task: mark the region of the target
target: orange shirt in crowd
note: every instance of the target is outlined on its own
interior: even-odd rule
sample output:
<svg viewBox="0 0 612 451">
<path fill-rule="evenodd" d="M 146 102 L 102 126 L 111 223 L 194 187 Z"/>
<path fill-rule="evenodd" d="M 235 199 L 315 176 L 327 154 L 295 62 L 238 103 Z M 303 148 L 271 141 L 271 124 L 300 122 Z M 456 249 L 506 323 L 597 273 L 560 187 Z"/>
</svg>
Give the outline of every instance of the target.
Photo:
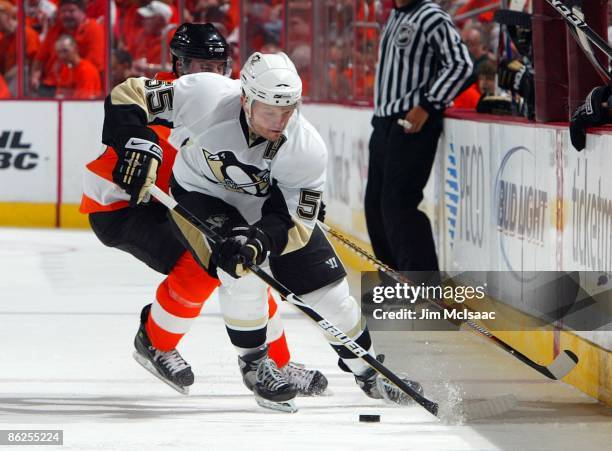
<svg viewBox="0 0 612 451">
<path fill-rule="evenodd" d="M 17 33 L 16 32 L 10 35 L 4 35 L 0 36 L 0 73 L 4 73 L 16 65 L 17 61 L 16 44 Z M 25 29 L 26 57 L 27 60 L 32 60 L 38 51 L 40 47 L 39 37 L 37 32 L 30 27 L 26 25 Z"/>
<path fill-rule="evenodd" d="M 125 7 L 120 13 L 121 20 L 120 21 L 121 25 L 120 29 L 119 38 L 123 43 L 126 49 L 128 49 L 134 45 L 136 38 L 141 27 L 141 22 L 140 24 L 141 17 L 137 11 L 140 5 L 130 5 Z"/>
<path fill-rule="evenodd" d="M 78 65 L 74 67 L 70 67 L 64 64 L 61 65 L 59 72 L 57 83 L 56 97 L 65 98 L 88 99 L 99 97 L 102 91 L 100 78 L 98 70 L 92 63 L 85 59 L 81 59 Z"/>
<path fill-rule="evenodd" d="M 376 23 L 376 9 L 373 3 L 367 5 L 365 1 L 358 3 L 356 13 L 356 21 L 363 23 L 369 23 L 373 24 Z M 378 38 L 377 37 L 379 32 L 377 27 L 373 26 L 369 26 L 365 27 L 360 27 L 356 29 L 357 37 L 357 42 L 361 43 L 363 38 L 367 39 L 371 42 Z"/>
<path fill-rule="evenodd" d="M 453 103 L 453 107 L 458 108 L 475 109 L 481 96 L 481 94 L 477 87 L 476 83 L 471 85 L 458 96 L 454 99 Z"/>
<path fill-rule="evenodd" d="M 8 99 L 12 97 L 7 84 L 3 76 L 0 73 L 0 99 Z"/>
<path fill-rule="evenodd" d="M 178 25 L 179 23 L 179 15 L 178 8 L 173 4 L 174 2 L 171 3 L 167 5 L 170 6 L 172 10 L 172 15 L 168 23 L 170 24 L 174 24 Z"/>
<path fill-rule="evenodd" d="M 26 7 L 26 24 L 38 32 L 46 32 L 45 28 L 52 25 L 52 19 L 55 15 L 57 11 L 57 6 L 60 0 L 42 0 L 32 12 L 30 8 Z"/>
<path fill-rule="evenodd" d="M 135 4 L 121 5 L 119 7 L 120 24 L 119 31 L 119 39 L 122 41 L 125 48 L 131 55 L 133 59 L 137 59 L 146 56 L 142 54 L 138 55 L 131 52 L 135 47 L 137 51 L 141 51 L 141 48 L 146 47 L 146 43 L 138 42 L 142 33 L 141 16 L 138 12 L 138 10 L 141 6 L 137 1 Z M 177 8 L 173 5 L 168 5 L 172 8 L 173 14 L 169 23 L 178 24 L 179 17 Z"/>
<path fill-rule="evenodd" d="M 227 29 L 228 33 L 231 33 L 236 26 L 240 23 L 240 0 L 230 0 L 230 7 L 228 13 L 231 19 L 232 27 L 232 29 Z"/>
<path fill-rule="evenodd" d="M 103 28 L 94 19 L 86 19 L 80 27 L 72 33 L 68 33 L 59 22 L 50 29 L 39 50 L 35 59 L 41 62 L 43 70 L 42 84 L 56 87 L 57 83 L 55 66 L 57 62 L 57 57 L 55 53 L 55 42 L 62 34 L 69 34 L 73 36 L 77 44 L 80 57 L 89 60 L 96 68 L 101 73 L 104 69 L 104 47 L 105 41 Z"/>
<path fill-rule="evenodd" d="M 162 36 L 152 36 L 145 33 L 144 30 L 139 30 L 139 32 L 136 36 L 136 38 L 128 48 L 128 51 L 134 60 L 142 58 L 146 58 L 148 64 L 161 64 L 162 40 Z M 165 47 L 168 53 L 167 61 L 170 61 L 169 46 L 175 31 L 173 30 L 166 35 L 166 45 Z"/>
<path fill-rule="evenodd" d="M 495 4 L 499 4 L 499 1 L 495 0 L 469 0 L 467 3 L 460 7 L 458 9 L 455 13 L 456 16 L 463 14 L 476 9 Z M 483 22 L 492 22 L 495 10 L 494 9 L 487 12 L 481 13 L 478 17 L 478 21 Z"/>
<path fill-rule="evenodd" d="M 107 8 L 106 6 L 107 0 L 90 0 L 86 7 L 86 12 L 87 16 L 93 19 L 97 19 L 99 17 L 104 16 Z"/>
</svg>

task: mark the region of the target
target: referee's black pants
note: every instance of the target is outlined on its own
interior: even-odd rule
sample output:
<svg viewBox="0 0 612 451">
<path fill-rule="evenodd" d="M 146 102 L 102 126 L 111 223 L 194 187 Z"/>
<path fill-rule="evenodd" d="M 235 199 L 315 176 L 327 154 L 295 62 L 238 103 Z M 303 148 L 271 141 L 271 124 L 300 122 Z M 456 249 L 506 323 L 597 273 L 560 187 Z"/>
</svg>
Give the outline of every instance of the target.
<svg viewBox="0 0 612 451">
<path fill-rule="evenodd" d="M 382 261 L 396 270 L 409 271 L 438 271 L 438 264 L 430 221 L 418 207 L 423 198 L 423 190 L 429 177 L 435 156 L 438 140 L 442 130 L 442 115 L 431 115 L 419 133 L 407 134 L 402 127 L 397 124 L 397 119 L 404 114 L 390 117 L 373 117 L 372 124 L 374 128 L 369 144 L 369 162 L 368 177 L 365 196 L 365 212 L 368 231 L 375 255 Z"/>
</svg>

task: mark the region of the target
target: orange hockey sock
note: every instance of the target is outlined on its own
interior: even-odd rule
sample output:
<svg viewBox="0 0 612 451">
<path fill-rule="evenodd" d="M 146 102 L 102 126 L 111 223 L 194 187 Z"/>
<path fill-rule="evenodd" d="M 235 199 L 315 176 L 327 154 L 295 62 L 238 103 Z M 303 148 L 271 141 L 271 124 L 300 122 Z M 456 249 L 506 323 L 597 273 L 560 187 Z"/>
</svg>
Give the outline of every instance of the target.
<svg viewBox="0 0 612 451">
<path fill-rule="evenodd" d="M 278 307 L 269 289 L 268 290 L 268 301 L 269 307 L 267 333 L 268 355 L 276 364 L 280 368 L 286 365 L 290 359 L 290 355 L 284 331 L 280 314 L 278 311 Z"/>
<path fill-rule="evenodd" d="M 176 348 L 180 340 L 188 331 L 200 312 L 206 300 L 219 285 L 219 281 L 208 274 L 196 261 L 189 252 L 185 252 L 181 257 L 166 279 L 159 285 L 156 295 L 156 299 L 151 308 L 150 314 L 145 326 L 149 338 L 154 347 L 163 351 L 168 351 Z"/>
</svg>

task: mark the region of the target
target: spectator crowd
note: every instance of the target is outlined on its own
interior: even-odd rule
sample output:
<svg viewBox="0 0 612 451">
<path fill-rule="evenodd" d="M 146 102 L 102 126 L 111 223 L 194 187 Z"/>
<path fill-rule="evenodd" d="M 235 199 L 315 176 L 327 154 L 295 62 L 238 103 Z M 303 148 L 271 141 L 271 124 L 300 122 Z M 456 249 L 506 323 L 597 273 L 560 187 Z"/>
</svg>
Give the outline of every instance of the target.
<svg viewBox="0 0 612 451">
<path fill-rule="evenodd" d="M 18 23 L 17 0 L 0 0 L 0 98 L 17 97 L 73 98 L 82 99 L 101 98 L 113 86 L 131 76 L 152 76 L 160 70 L 168 70 L 170 65 L 169 44 L 175 29 L 181 21 L 212 22 L 232 45 L 233 77 L 237 77 L 241 57 L 257 50 L 265 52 L 285 51 L 294 61 L 304 80 L 304 96 L 309 100 L 371 105 L 374 92 L 375 72 L 380 33 L 395 0 L 145 0 L 22 0 L 25 23 Z M 506 106 L 513 94 L 496 87 L 500 25 L 493 20 L 500 3 L 495 0 L 437 0 L 454 19 L 474 63 L 473 72 L 463 91 L 454 101 L 454 107 L 476 109 L 484 97 L 499 99 L 500 94 L 506 94 Z M 506 55 L 510 61 L 521 57 L 512 44 Z M 529 11 L 531 0 L 524 0 L 524 8 Z M 239 31 L 241 22 L 246 25 L 241 37 Z"/>
<path fill-rule="evenodd" d="M 184 0 L 185 10 L 179 15 L 178 0 L 22 0 L 24 23 L 19 23 L 18 0 L 0 0 L 0 98 L 27 97 L 86 99 L 101 98 L 109 88 L 131 76 L 153 76 L 157 71 L 167 70 L 170 64 L 169 43 L 179 21 L 212 22 L 228 37 L 237 28 L 239 0 Z"/>
</svg>

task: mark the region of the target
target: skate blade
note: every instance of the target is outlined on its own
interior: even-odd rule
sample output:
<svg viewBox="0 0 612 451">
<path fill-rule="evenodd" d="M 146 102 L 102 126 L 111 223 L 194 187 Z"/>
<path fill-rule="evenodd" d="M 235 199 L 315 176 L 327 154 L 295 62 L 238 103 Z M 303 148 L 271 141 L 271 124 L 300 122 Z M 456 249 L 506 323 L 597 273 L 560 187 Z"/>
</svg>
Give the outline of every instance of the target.
<svg viewBox="0 0 612 451">
<path fill-rule="evenodd" d="M 297 407 L 294 400 L 292 400 L 277 402 L 265 399 L 259 396 L 255 395 L 255 399 L 258 405 L 265 408 L 289 413 L 294 413 L 298 411 Z"/>
<path fill-rule="evenodd" d="M 185 387 L 175 384 L 163 377 L 151 363 L 150 361 L 145 358 L 136 351 L 134 351 L 133 356 L 136 361 L 149 372 L 181 394 L 184 395 L 189 395 L 189 387 Z"/>
<path fill-rule="evenodd" d="M 508 394 L 485 400 L 469 403 L 463 403 L 460 407 L 464 420 L 468 421 L 488 418 L 500 415 L 515 408 L 518 402 L 517 397 L 511 394 Z"/>
</svg>

